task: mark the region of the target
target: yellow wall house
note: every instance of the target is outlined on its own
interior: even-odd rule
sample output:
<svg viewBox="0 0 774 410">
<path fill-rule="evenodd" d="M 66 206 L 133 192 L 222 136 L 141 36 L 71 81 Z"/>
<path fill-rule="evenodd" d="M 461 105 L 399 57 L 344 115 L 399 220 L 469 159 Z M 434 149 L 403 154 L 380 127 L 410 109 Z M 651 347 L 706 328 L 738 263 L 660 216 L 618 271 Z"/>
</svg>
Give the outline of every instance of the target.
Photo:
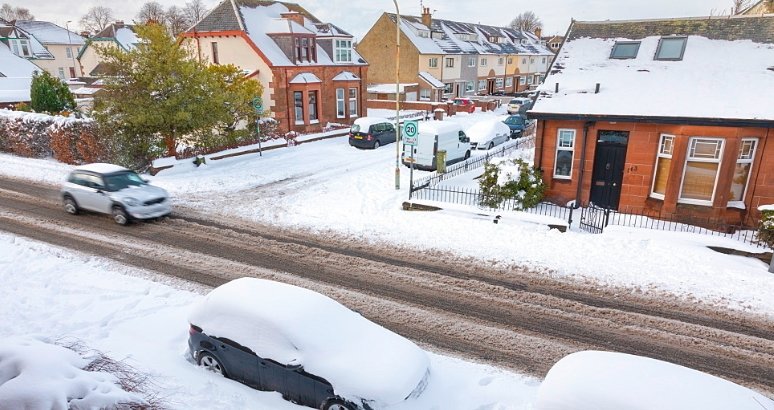
<svg viewBox="0 0 774 410">
<path fill-rule="evenodd" d="M 438 101 L 433 96 L 438 84 L 442 85 L 439 97 L 448 98 L 501 93 L 511 93 L 535 88 L 547 71 L 553 54 L 537 34 L 507 28 L 437 19 L 432 17 L 429 8 L 424 8 L 422 16 L 401 16 L 399 27 L 401 40 L 399 78 L 399 83 L 419 83 L 420 100 Z M 379 61 L 383 63 L 372 66 L 368 73 L 371 83 L 395 84 L 396 26 L 396 14 L 384 13 L 372 27 L 357 46 L 358 51 L 369 61 Z"/>
<path fill-rule="evenodd" d="M 32 56 L 27 56 L 28 59 L 42 69 L 63 80 L 69 80 L 80 76 L 80 71 L 77 60 L 77 55 L 85 44 L 84 38 L 77 34 L 50 22 L 29 20 L 19 20 L 14 23 L 20 30 L 27 34 L 30 41 Z"/>
<path fill-rule="evenodd" d="M 101 58 L 96 50 L 100 47 L 120 47 L 122 50 L 129 51 L 135 47 L 139 40 L 134 31 L 134 26 L 119 21 L 110 25 L 94 36 L 87 40 L 85 45 L 77 57 L 80 64 L 80 75 L 86 77 L 99 77 L 107 74 Z"/>
</svg>

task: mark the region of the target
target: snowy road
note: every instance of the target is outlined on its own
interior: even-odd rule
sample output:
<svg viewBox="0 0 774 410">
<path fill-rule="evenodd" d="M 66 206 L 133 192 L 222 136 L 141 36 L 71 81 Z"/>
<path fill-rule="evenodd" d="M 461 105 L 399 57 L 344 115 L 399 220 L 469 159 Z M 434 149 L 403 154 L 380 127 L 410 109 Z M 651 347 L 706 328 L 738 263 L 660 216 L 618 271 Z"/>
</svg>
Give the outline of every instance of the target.
<svg viewBox="0 0 774 410">
<path fill-rule="evenodd" d="M 249 276 L 273 279 L 304 286 L 331 296 L 373 320 L 432 349 L 486 362 L 542 377 L 551 365 L 568 353 L 584 349 L 612 350 L 650 356 L 702 370 L 774 395 L 774 330 L 766 318 L 686 303 L 672 297 L 605 288 L 603 292 L 591 284 L 562 281 L 516 268 L 494 267 L 445 254 L 399 249 L 382 244 L 315 236 L 233 220 L 209 220 L 191 210 L 180 210 L 176 217 L 162 222 L 121 227 L 98 215 L 67 216 L 60 208 L 55 188 L 0 178 L 0 229 L 75 250 L 115 259 L 124 263 L 213 287 L 236 277 Z"/>
</svg>

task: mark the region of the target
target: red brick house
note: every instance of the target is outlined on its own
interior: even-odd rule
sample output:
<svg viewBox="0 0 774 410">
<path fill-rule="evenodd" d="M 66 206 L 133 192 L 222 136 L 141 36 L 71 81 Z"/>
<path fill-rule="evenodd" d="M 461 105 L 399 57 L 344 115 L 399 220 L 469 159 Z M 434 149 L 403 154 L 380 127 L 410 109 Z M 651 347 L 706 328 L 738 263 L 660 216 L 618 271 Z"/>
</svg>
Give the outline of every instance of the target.
<svg viewBox="0 0 774 410">
<path fill-rule="evenodd" d="M 706 217 L 735 224 L 756 217 L 758 206 L 774 203 L 774 16 L 695 18 L 640 21 L 573 22 L 529 116 L 538 119 L 535 163 L 544 173 L 548 199 L 562 204 L 570 201 L 633 212 L 643 211 Z"/>
<path fill-rule="evenodd" d="M 202 60 L 214 64 L 233 64 L 260 81 L 264 85 L 263 105 L 279 123 L 279 127 L 284 131 L 312 132 L 319 131 L 328 123 L 351 123 L 355 118 L 365 115 L 366 82 L 368 65 L 352 47 L 353 37 L 333 24 L 323 23 L 297 4 L 274 1 L 244 0 L 224 0 L 183 35 L 185 44 Z"/>
</svg>

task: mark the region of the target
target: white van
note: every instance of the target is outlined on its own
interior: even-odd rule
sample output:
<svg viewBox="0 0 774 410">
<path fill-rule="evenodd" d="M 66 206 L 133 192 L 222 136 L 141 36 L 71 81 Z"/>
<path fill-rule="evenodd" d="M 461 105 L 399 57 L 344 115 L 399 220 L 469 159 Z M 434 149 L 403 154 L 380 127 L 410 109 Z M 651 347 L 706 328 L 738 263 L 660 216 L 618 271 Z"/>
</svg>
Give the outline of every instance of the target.
<svg viewBox="0 0 774 410">
<path fill-rule="evenodd" d="M 470 141 L 460 125 L 451 122 L 431 121 L 431 122 L 419 122 L 417 146 L 403 145 L 403 164 L 409 167 L 413 149 L 414 167 L 423 170 L 436 170 L 436 157 L 439 150 L 446 150 L 446 165 L 451 164 L 470 158 Z"/>
</svg>

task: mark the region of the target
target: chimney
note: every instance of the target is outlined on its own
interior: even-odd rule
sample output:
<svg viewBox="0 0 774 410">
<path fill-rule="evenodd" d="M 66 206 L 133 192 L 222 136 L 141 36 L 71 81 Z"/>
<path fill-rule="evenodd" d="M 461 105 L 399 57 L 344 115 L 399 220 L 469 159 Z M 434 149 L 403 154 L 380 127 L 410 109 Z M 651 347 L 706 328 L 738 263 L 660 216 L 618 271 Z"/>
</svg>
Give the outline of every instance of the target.
<svg viewBox="0 0 774 410">
<path fill-rule="evenodd" d="M 91 33 L 88 31 L 81 31 L 80 34 L 81 37 L 87 38 L 91 37 Z"/>
<path fill-rule="evenodd" d="M 539 41 L 542 37 L 541 38 L 542 33 L 542 29 L 538 27 L 539 28 L 535 28 L 534 33 L 537 37 Z"/>
<path fill-rule="evenodd" d="M 123 20 L 119 20 L 115 22 L 114 25 L 116 29 L 125 27 L 124 26 L 124 22 Z"/>
<path fill-rule="evenodd" d="M 429 7 L 424 7 L 423 10 L 421 17 L 422 21 L 422 23 L 430 29 L 431 29 L 432 20 L 430 11 Z"/>
<path fill-rule="evenodd" d="M 300 13 L 292 11 L 288 11 L 290 12 L 281 13 L 281 18 L 290 20 L 302 26 L 303 28 L 304 24 L 304 16 Z"/>
</svg>

